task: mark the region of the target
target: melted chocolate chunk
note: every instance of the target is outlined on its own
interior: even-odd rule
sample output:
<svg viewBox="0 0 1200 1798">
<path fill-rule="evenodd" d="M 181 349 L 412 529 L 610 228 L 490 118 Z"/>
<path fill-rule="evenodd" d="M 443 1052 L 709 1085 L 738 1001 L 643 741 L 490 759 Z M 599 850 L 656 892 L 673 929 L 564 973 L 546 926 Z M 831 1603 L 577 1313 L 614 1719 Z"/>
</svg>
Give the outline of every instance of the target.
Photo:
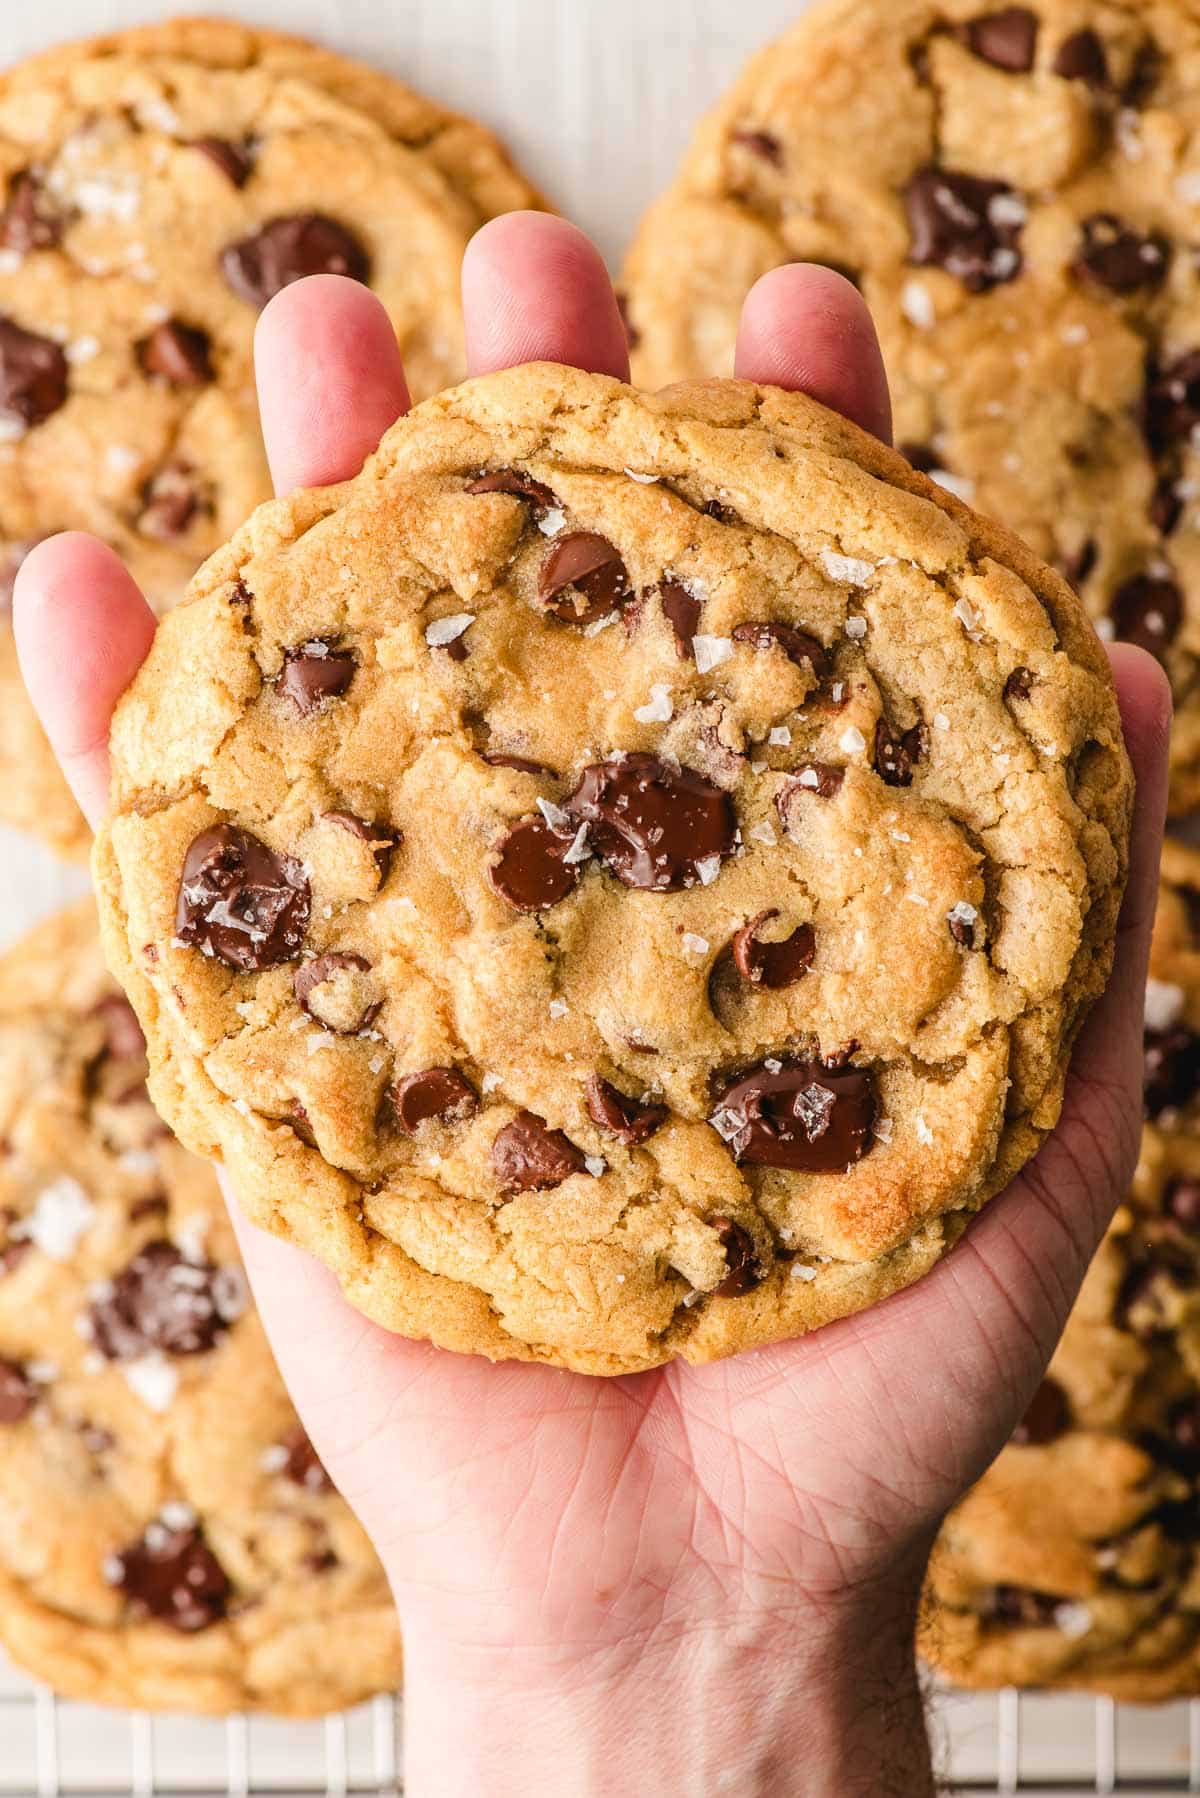
<svg viewBox="0 0 1200 1798">
<path fill-rule="evenodd" d="M 276 854 L 249 832 L 227 823 L 211 827 L 196 837 L 189 848 L 182 868 L 175 923 L 176 934 L 181 941 L 214 955 L 238 972 L 254 972 L 295 958 L 303 943 L 310 913 L 310 891 L 301 864 L 290 856 Z"/>
<path fill-rule="evenodd" d="M 675 770 L 646 753 L 629 753 L 622 758 L 586 767 L 565 808 L 574 820 L 589 824 L 591 845 L 622 885 L 640 890 L 675 891 L 715 879 L 721 861 L 734 850 L 737 828 L 731 797 L 685 766 Z"/>
<path fill-rule="evenodd" d="M 532 760 L 503 752 L 481 751 L 480 757 L 488 766 L 510 769 L 537 777 L 556 778 L 553 770 L 542 764 Z"/>
<path fill-rule="evenodd" d="M 389 1095 L 398 1125 L 406 1135 L 415 1136 L 423 1123 L 432 1119 L 444 1124 L 464 1122 L 478 1111 L 477 1094 L 457 1068 L 435 1067 L 404 1076 L 390 1088 Z"/>
<path fill-rule="evenodd" d="M 289 701 L 299 717 L 309 717 L 327 701 L 345 693 L 357 669 L 357 659 L 351 651 L 337 648 L 331 639 L 311 639 L 287 650 L 276 685 L 280 695 Z"/>
<path fill-rule="evenodd" d="M 1012 1585 L 997 1585 L 992 1591 L 984 1612 L 985 1616 L 998 1623 L 1011 1627 L 1044 1628 L 1055 1626 L 1059 1608 L 1066 1602 L 1063 1598 Z"/>
<path fill-rule="evenodd" d="M 776 797 L 776 808 L 786 829 L 788 822 L 788 812 L 801 799 L 806 796 L 828 801 L 836 797 L 844 782 L 845 768 L 818 762 L 810 762 L 800 766 L 786 782 Z"/>
<path fill-rule="evenodd" d="M 1177 1321 L 1179 1298 L 1194 1284 L 1191 1267 L 1172 1265 L 1165 1259 L 1156 1261 L 1136 1262 L 1128 1271 L 1119 1289 L 1114 1306 L 1114 1320 L 1119 1328 L 1127 1331 L 1142 1340 L 1149 1340 L 1173 1327 Z M 1160 1243 L 1157 1249 L 1161 1255 L 1166 1245 Z"/>
<path fill-rule="evenodd" d="M 212 135 L 190 140 L 190 146 L 208 158 L 220 171 L 233 186 L 240 189 L 248 179 L 253 167 L 251 151 L 248 143 L 239 144 Z"/>
<path fill-rule="evenodd" d="M 586 1091 L 588 1113 L 596 1124 L 627 1146 L 635 1146 L 646 1140 L 658 1130 L 668 1117 L 668 1108 L 663 1104 L 638 1100 L 624 1093 L 598 1075 L 594 1073 L 589 1079 Z"/>
<path fill-rule="evenodd" d="M 663 613 L 674 634 L 676 651 L 680 659 L 694 658 L 693 640 L 698 630 L 702 608 L 701 603 L 681 582 L 666 579 L 657 590 Z"/>
<path fill-rule="evenodd" d="M 944 463 L 931 446 L 913 442 L 907 442 L 897 447 L 898 451 L 916 471 L 927 475 L 944 467 Z"/>
<path fill-rule="evenodd" d="M 336 825 L 368 845 L 379 869 L 380 884 L 387 878 L 393 852 L 403 844 L 404 837 L 401 831 L 366 821 L 351 813 L 343 811 L 331 811 L 322 814 L 323 821 Z"/>
<path fill-rule="evenodd" d="M 1069 1403 L 1062 1387 L 1048 1376 L 1039 1387 L 1024 1417 L 1013 1433 L 1011 1440 L 1013 1444 L 1021 1446 L 1044 1446 L 1061 1437 L 1069 1427 L 1070 1417 Z"/>
<path fill-rule="evenodd" d="M 506 468 L 483 474 L 468 484 L 465 491 L 472 496 L 495 493 L 506 494 L 528 502 L 535 517 L 540 517 L 558 506 L 557 498 L 549 488 L 518 469 Z"/>
<path fill-rule="evenodd" d="M 134 1616 L 149 1616 L 185 1633 L 196 1633 L 224 1618 L 232 1592 L 231 1582 L 208 1546 L 198 1525 L 171 1529 L 165 1522 L 153 1522 L 139 1540 L 115 1556 L 115 1584 L 125 1593 Z"/>
<path fill-rule="evenodd" d="M 68 364 L 62 347 L 49 338 L 24 330 L 9 318 L 0 315 L 0 412 L 28 427 L 34 427 L 45 421 L 66 402 L 68 390 Z"/>
<path fill-rule="evenodd" d="M 710 1119 L 739 1164 L 812 1172 L 842 1171 L 857 1161 L 868 1151 L 876 1110 L 875 1084 L 870 1071 L 851 1066 L 833 1068 L 819 1061 L 783 1056 L 736 1077 L 725 1087 Z"/>
<path fill-rule="evenodd" d="M 1167 273 L 1170 259 L 1170 244 L 1161 233 L 1142 234 L 1133 230 L 1113 213 L 1097 213 L 1082 222 L 1082 242 L 1073 266 L 1076 274 L 1091 279 L 1114 293 L 1127 294 L 1161 285 Z"/>
<path fill-rule="evenodd" d="M 1163 369 L 1151 363 L 1148 371 L 1144 405 L 1144 421 L 1147 438 L 1154 453 L 1161 454 L 1174 445 L 1189 439 L 1200 421 L 1200 351 L 1190 351 Z"/>
<path fill-rule="evenodd" d="M 785 623 L 773 621 L 755 621 L 741 624 L 735 627 L 732 634 L 734 641 L 746 643 L 757 651 L 767 651 L 778 647 L 795 665 L 808 665 L 818 682 L 828 673 L 828 658 L 822 646 L 815 638 Z"/>
<path fill-rule="evenodd" d="M 541 816 L 523 819 L 513 826 L 494 848 L 494 857 L 487 871 L 489 882 L 498 895 L 519 911 L 530 913 L 543 911 L 567 898 L 574 889 L 579 877 L 579 865 L 564 861 L 573 839 L 554 830 Z"/>
<path fill-rule="evenodd" d="M 1149 510 L 1150 520 L 1162 536 L 1169 537 L 1175 532 L 1183 516 L 1184 500 L 1180 493 L 1178 479 L 1173 475 L 1167 474 L 1159 478 L 1152 496 Z"/>
<path fill-rule="evenodd" d="M 1173 1179 L 1164 1191 L 1163 1208 L 1166 1215 L 1185 1232 L 1191 1234 L 1200 1233 L 1200 1178 L 1185 1175 Z"/>
<path fill-rule="evenodd" d="M 382 1002 L 373 1002 L 354 1007 L 355 1015 L 352 1020 L 337 1022 L 325 1014 L 330 1008 L 320 1009 L 320 989 L 341 973 L 350 974 L 370 972 L 371 964 L 359 954 L 345 952 L 327 952 L 301 964 L 293 974 L 293 990 L 297 1001 L 303 1010 L 319 1024 L 341 1034 L 352 1034 L 367 1027 L 378 1013 Z"/>
<path fill-rule="evenodd" d="M 1004 688 L 1004 700 L 1009 703 L 1016 701 L 1025 702 L 1030 699 L 1035 683 L 1035 677 L 1029 669 L 1019 666 L 1011 672 L 1006 680 Z"/>
<path fill-rule="evenodd" d="M 219 1301 L 220 1270 L 209 1263 L 191 1263 L 167 1240 L 148 1242 L 108 1284 L 104 1295 L 95 1299 L 90 1310 L 91 1336 L 97 1350 L 110 1360 L 132 1360 L 154 1351 L 182 1356 L 208 1352 L 228 1325 Z"/>
<path fill-rule="evenodd" d="M 1200 1039 L 1182 1024 L 1162 1031 L 1146 1030 L 1144 1037 L 1144 1103 L 1147 1116 L 1154 1120 L 1165 1111 L 1182 1107 L 1194 1096 L 1200 1084 Z"/>
<path fill-rule="evenodd" d="M 742 128 L 732 132 L 731 136 L 732 142 L 749 151 L 758 158 L 777 168 L 783 166 L 783 155 L 782 144 L 776 135 L 762 129 Z"/>
<path fill-rule="evenodd" d="M 776 910 L 766 910 L 741 928 L 733 937 L 733 957 L 736 968 L 744 980 L 757 987 L 773 990 L 784 989 L 798 982 L 808 971 L 815 953 L 815 934 L 811 924 L 803 923 L 783 941 L 764 941 L 758 934 L 763 925 L 779 915 Z"/>
<path fill-rule="evenodd" d="M 14 175 L 9 182 L 5 207 L 0 214 L 0 247 L 23 257 L 35 251 L 57 247 L 62 238 L 63 220 L 46 209 L 42 186 L 30 171 L 25 170 Z"/>
<path fill-rule="evenodd" d="M 361 243 L 348 229 L 326 215 L 312 212 L 274 218 L 254 234 L 224 248 L 219 262 L 226 281 L 235 294 L 260 309 L 275 295 L 291 283 L 313 275 L 336 274 L 366 284 L 370 271 L 369 257 Z"/>
<path fill-rule="evenodd" d="M 173 318 L 158 325 L 138 347 L 139 360 L 144 371 L 177 387 L 203 386 L 213 379 L 209 339 L 206 332 Z"/>
<path fill-rule="evenodd" d="M 1103 41 L 1093 29 L 1085 28 L 1069 36 L 1061 45 L 1053 65 L 1055 74 L 1067 80 L 1082 80 L 1095 89 L 1108 86 L 1109 76 L 1107 57 Z"/>
<path fill-rule="evenodd" d="M 912 782 L 914 766 L 920 761 L 927 747 L 926 731 L 922 723 L 899 735 L 893 733 L 886 720 L 881 717 L 878 721 L 875 736 L 874 764 L 876 771 L 887 785 L 906 788 Z"/>
<path fill-rule="evenodd" d="M 520 1111 L 512 1121 L 501 1129 L 493 1142 L 492 1161 L 500 1191 L 506 1195 L 551 1189 L 585 1168 L 585 1155 L 559 1130 L 551 1129 L 544 1119 L 529 1111 Z"/>
<path fill-rule="evenodd" d="M 1039 29 L 1039 19 L 1031 10 L 1019 6 L 1011 6 L 994 12 L 983 14 L 965 25 L 963 35 L 968 46 L 975 55 L 995 67 L 1010 73 L 1027 73 L 1033 68 Z"/>
<path fill-rule="evenodd" d="M 910 258 L 917 266 L 938 266 L 963 282 L 970 292 L 981 292 L 1014 279 L 1023 267 L 1019 246 L 1026 213 L 1020 196 L 1006 183 L 981 179 L 931 166 L 919 171 L 909 183 L 905 196 L 912 240 Z"/>
<path fill-rule="evenodd" d="M 211 510 L 211 502 L 199 485 L 194 468 L 182 459 L 166 462 L 144 485 L 142 497 L 142 509 L 137 518 L 137 529 L 141 534 L 162 541 L 172 541 L 184 536 L 200 513 Z"/>
<path fill-rule="evenodd" d="M 1184 604 L 1182 592 L 1176 582 L 1169 577 L 1145 574 L 1130 578 L 1118 588 L 1111 601 L 1110 615 L 1115 633 L 1119 639 L 1137 644 L 1159 658 L 1173 642 L 1182 623 Z"/>
<path fill-rule="evenodd" d="M 92 1009 L 92 1015 L 101 1021 L 105 1038 L 105 1053 L 116 1061 L 140 1061 L 145 1058 L 146 1047 L 145 1039 L 136 1015 L 127 999 L 117 993 L 102 998 Z"/>
<path fill-rule="evenodd" d="M 594 532 L 576 532 L 558 539 L 543 560 L 538 576 L 538 597 L 541 604 L 565 623 L 585 626 L 625 604 L 632 596 L 627 570 L 618 551 L 606 538 Z"/>
<path fill-rule="evenodd" d="M 0 1357 L 0 1425 L 13 1425 L 23 1420 L 35 1406 L 37 1395 L 36 1388 L 26 1375 L 22 1367 L 15 1362 Z"/>
<path fill-rule="evenodd" d="M 725 1277 L 714 1290 L 713 1296 L 721 1298 L 735 1298 L 747 1295 L 763 1282 L 765 1273 L 758 1256 L 754 1239 L 744 1227 L 725 1217 L 716 1217 L 708 1221 L 716 1232 L 725 1251 L 727 1270 Z"/>
<path fill-rule="evenodd" d="M 1095 569 L 1099 558 L 1098 546 L 1093 539 L 1087 539 L 1074 554 L 1064 556 L 1059 565 L 1064 577 L 1077 593 L 1081 592 L 1084 585 Z"/>
<path fill-rule="evenodd" d="M 280 1446 L 286 1455 L 281 1471 L 288 1480 L 312 1493 L 325 1493 L 333 1490 L 333 1484 L 302 1427 L 297 1425 Z"/>
</svg>

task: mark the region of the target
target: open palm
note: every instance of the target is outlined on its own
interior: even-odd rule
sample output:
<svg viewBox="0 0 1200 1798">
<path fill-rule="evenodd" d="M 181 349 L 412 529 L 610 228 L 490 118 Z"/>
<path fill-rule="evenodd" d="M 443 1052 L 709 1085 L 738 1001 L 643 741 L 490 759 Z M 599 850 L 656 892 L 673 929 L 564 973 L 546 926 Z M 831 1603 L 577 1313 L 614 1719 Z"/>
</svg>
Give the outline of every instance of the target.
<svg viewBox="0 0 1200 1798">
<path fill-rule="evenodd" d="M 939 1518 L 1006 1440 L 1041 1376 L 1093 1250 L 1133 1169 L 1140 1117 L 1141 1002 L 1163 801 L 1168 698 L 1159 669 L 1137 649 L 1113 652 L 1128 741 L 1139 775 L 1139 821 L 1114 983 L 1080 1041 L 1063 1121 L 1034 1163 L 930 1277 L 880 1307 L 802 1340 L 701 1369 L 682 1366 L 606 1381 L 512 1363 L 497 1367 L 391 1337 L 352 1312 L 323 1268 L 243 1224 L 240 1233 L 258 1301 L 298 1405 L 329 1469 L 372 1533 L 394 1583 L 410 1652 L 410 1693 L 487 1681 L 502 1656 L 517 1691 L 617 1681 L 631 1665 L 678 1668 L 699 1645 L 724 1636 L 752 1655 L 775 1654 L 813 1618 L 887 1618 L 907 1630 L 924 1557 Z M 261 318 L 256 359 L 265 432 L 279 490 L 352 475 L 408 399 L 391 329 L 374 298 L 353 284 L 324 277 L 284 290 Z M 107 718 L 148 648 L 154 622 L 123 569 L 102 545 L 71 535 L 43 545 L 29 557 L 17 588 L 17 633 L 30 689 L 81 803 L 94 819 L 107 803 Z M 471 246 L 463 280 L 472 373 L 543 358 L 627 377 L 625 338 L 609 281 L 591 245 L 562 221 L 524 214 L 496 221 Z M 805 389 L 884 436 L 890 424 L 886 388 L 871 323 L 855 290 L 829 270 L 789 267 L 759 283 L 743 314 L 737 372 L 752 379 Z"/>
</svg>

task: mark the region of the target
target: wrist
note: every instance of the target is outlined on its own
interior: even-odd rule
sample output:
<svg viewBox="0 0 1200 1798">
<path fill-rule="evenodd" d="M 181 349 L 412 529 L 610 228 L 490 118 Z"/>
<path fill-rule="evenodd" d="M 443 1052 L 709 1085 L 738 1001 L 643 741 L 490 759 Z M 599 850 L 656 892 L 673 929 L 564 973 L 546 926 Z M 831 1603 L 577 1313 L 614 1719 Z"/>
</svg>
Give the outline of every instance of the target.
<svg viewBox="0 0 1200 1798">
<path fill-rule="evenodd" d="M 661 1628 L 645 1639 L 629 1636 L 588 1651 L 454 1640 L 406 1622 L 406 1789 L 413 1798 L 453 1798 L 485 1791 L 493 1798 L 539 1791 L 567 1791 L 585 1798 L 637 1791 L 642 1798 L 703 1798 L 716 1791 L 738 1798 L 872 1798 L 924 1798 L 933 1788 L 913 1647 L 916 1590 L 878 1605 L 750 1619 L 732 1616 L 725 1627 Z"/>
</svg>

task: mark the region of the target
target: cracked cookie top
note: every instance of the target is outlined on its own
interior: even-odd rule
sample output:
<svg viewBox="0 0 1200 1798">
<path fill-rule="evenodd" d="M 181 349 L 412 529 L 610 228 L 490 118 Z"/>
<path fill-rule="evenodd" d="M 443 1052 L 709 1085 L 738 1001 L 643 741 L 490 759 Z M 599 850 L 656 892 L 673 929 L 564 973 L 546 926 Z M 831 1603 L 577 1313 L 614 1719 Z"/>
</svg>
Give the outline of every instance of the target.
<svg viewBox="0 0 1200 1798">
<path fill-rule="evenodd" d="M 1060 578 L 877 443 L 805 398 L 731 383 L 644 397 L 613 381 L 543 364 L 469 383 L 400 421 L 358 480 L 267 505 L 199 575 L 190 601 L 170 617 L 113 723 L 114 812 L 96 857 L 110 955 L 147 1028 L 157 1100 L 190 1146 L 227 1158 L 256 1217 L 326 1259 L 355 1303 L 390 1327 L 460 1348 L 613 1373 L 785 1337 L 872 1302 L 927 1269 L 1056 1121 L 1071 1040 L 1106 977 L 1125 864 L 1130 784 L 1106 659 Z"/>
<path fill-rule="evenodd" d="M 877 322 L 894 393 L 897 441 L 915 465 L 1018 533 L 1077 586 L 1101 632 L 1141 643 L 1164 661 L 1176 694 L 1172 804 L 1180 812 L 1200 802 L 1200 460 L 1200 272 L 1196 252 L 1200 175 L 1200 16 L 1180 0 L 1036 0 L 1028 6 L 988 6 L 980 0 L 827 0 L 752 62 L 696 136 L 675 184 L 648 214 L 627 261 L 625 302 L 636 380 L 648 385 L 731 371 L 739 307 L 756 278 L 789 261 L 828 263 L 858 284 Z"/>
<path fill-rule="evenodd" d="M 175 1143 L 148 1101 L 145 1046 L 135 1015 L 104 969 L 90 900 L 42 925 L 0 959 L 0 1640 L 14 1658 L 56 1689 L 85 1701 L 195 1711 L 261 1709 L 298 1715 L 338 1708 L 395 1686 L 400 1674 L 399 1633 L 384 1576 L 360 1527 L 330 1485 L 289 1403 L 246 1289 L 231 1227 L 211 1171 Z"/>
<path fill-rule="evenodd" d="M 370 284 L 393 318 L 412 390 L 423 398 L 464 373 L 458 273 L 465 244 L 486 218 L 539 201 L 490 135 L 383 76 L 299 41 L 211 19 L 175 22 L 75 44 L 17 66 L 0 77 L 0 606 L 6 606 L 18 562 L 33 543 L 61 529 L 87 529 L 114 546 L 159 609 L 179 599 L 196 568 L 270 492 L 254 397 L 250 348 L 258 313 L 277 290 L 304 275 L 334 271 Z M 86 847 L 87 835 L 25 700 L 7 625 L 0 640 L 0 762 L 22 766 L 23 779 L 0 784 L 0 813 L 68 850 Z"/>
</svg>

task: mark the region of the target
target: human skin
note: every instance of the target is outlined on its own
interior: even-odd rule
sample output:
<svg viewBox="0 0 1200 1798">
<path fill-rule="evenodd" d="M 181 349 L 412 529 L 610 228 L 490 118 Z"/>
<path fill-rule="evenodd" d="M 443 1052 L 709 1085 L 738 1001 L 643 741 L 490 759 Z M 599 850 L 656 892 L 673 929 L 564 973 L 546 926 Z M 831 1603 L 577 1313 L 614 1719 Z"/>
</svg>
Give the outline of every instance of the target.
<svg viewBox="0 0 1200 1798">
<path fill-rule="evenodd" d="M 350 1308 L 325 1269 L 235 1217 L 259 1306 L 298 1407 L 327 1468 L 369 1529 L 392 1580 L 406 1640 L 406 1775 L 410 1798 L 732 1794 L 739 1798 L 924 1798 L 934 1787 L 912 1645 L 923 1568 L 940 1518 L 997 1453 L 1035 1392 L 1096 1245 L 1132 1175 L 1140 1130 L 1142 1001 L 1165 799 L 1169 691 L 1159 667 L 1136 647 L 1109 650 L 1139 789 L 1130 874 L 1112 981 L 1077 1045 L 1062 1120 L 1035 1159 L 927 1278 L 886 1303 L 807 1338 L 702 1368 L 680 1364 L 613 1380 L 460 1357 L 386 1334 Z M 255 352 L 263 423 L 277 491 L 350 477 L 409 400 L 392 332 L 376 300 L 359 285 L 322 276 L 284 290 L 261 315 Z M 25 678 L 70 783 L 93 823 L 108 804 L 108 718 L 150 645 L 155 622 L 118 560 L 102 544 L 72 533 L 35 548 L 18 577 L 14 619 Z M 624 332 L 606 272 L 591 244 L 564 221 L 530 213 L 495 220 L 472 243 L 462 277 L 472 374 L 543 358 L 627 378 Z M 830 270 L 794 265 L 765 277 L 746 300 L 736 358 L 739 376 L 808 391 L 884 438 L 891 428 L 886 384 L 870 318 L 856 290 Z"/>
</svg>

